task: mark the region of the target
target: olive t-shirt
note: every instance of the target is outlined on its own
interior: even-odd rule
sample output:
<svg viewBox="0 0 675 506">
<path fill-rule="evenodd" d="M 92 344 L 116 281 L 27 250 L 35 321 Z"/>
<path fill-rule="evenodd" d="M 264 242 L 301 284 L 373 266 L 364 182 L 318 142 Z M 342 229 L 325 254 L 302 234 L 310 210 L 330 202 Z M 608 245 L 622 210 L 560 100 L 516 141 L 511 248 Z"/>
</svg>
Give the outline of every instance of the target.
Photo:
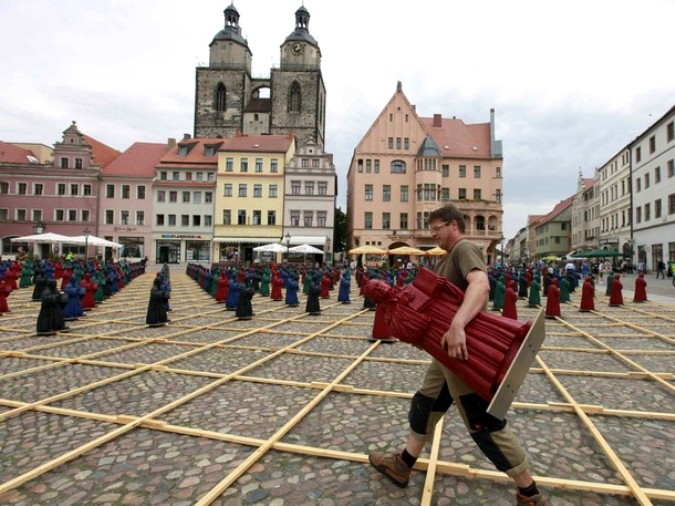
<svg viewBox="0 0 675 506">
<path fill-rule="evenodd" d="M 486 273 L 486 264 L 481 249 L 477 246 L 468 240 L 463 238 L 456 242 L 447 255 L 437 266 L 436 273 L 444 277 L 452 283 L 459 287 L 462 291 L 466 291 L 468 284 L 466 277 L 472 270 L 480 270 Z"/>
</svg>

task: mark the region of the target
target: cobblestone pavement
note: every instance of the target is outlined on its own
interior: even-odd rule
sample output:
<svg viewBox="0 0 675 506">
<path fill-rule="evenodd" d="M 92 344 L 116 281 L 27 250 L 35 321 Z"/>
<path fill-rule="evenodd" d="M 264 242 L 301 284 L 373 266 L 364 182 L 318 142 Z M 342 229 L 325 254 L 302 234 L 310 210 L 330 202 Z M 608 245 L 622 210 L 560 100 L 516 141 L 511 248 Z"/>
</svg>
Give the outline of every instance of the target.
<svg viewBox="0 0 675 506">
<path fill-rule="evenodd" d="M 153 274 L 145 274 L 70 326 L 71 331 L 50 336 L 34 336 L 38 304 L 30 302 L 31 289 L 18 290 L 9 297 L 11 312 L 0 317 L 0 505 L 188 505 L 192 504 L 297 506 L 308 505 L 514 505 L 513 487 L 480 453 L 453 408 L 443 420 L 438 440 L 423 453 L 406 489 L 397 488 L 367 464 L 369 450 L 400 450 L 408 432 L 407 420 L 410 398 L 420 384 L 429 358 L 423 351 L 403 343 L 369 342 L 374 312 L 366 310 L 353 289 L 351 305 L 323 299 L 321 316 L 304 314 L 304 299 L 297 309 L 257 296 L 253 299 L 255 318 L 239 322 L 232 311 L 226 311 L 181 272 L 172 272 L 171 324 L 153 329 L 143 324 Z M 547 338 L 506 418 L 528 451 L 537 482 L 554 506 L 585 505 L 669 504 L 675 502 L 675 288 L 667 281 L 647 279 L 654 292 L 647 303 L 632 303 L 631 276 L 624 278 L 624 307 L 610 308 L 600 288 L 595 313 L 578 313 L 579 292 L 562 308 L 562 318 L 546 322 Z M 520 319 L 535 318 L 537 311 L 519 302 Z"/>
</svg>

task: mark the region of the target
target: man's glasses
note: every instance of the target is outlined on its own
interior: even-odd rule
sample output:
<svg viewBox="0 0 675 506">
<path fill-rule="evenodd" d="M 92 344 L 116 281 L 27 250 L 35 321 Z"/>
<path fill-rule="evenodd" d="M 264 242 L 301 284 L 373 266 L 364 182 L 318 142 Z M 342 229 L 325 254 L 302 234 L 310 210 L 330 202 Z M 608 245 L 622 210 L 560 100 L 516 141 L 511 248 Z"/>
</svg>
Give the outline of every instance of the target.
<svg viewBox="0 0 675 506">
<path fill-rule="evenodd" d="M 438 233 L 440 229 L 449 225 L 448 223 L 442 223 L 442 224 L 430 227 L 433 232 L 434 233 Z"/>
</svg>

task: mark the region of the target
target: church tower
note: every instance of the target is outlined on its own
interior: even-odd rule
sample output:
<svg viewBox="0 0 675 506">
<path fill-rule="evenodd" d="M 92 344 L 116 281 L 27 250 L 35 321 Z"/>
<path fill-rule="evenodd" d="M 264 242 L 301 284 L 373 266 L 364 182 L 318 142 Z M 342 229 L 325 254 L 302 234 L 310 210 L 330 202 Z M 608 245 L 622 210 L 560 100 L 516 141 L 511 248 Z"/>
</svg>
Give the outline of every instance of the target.
<svg viewBox="0 0 675 506">
<path fill-rule="evenodd" d="M 196 82 L 194 132 L 194 137 L 234 137 L 238 129 L 243 130 L 243 113 L 251 91 L 251 63 L 252 55 L 246 39 L 242 36 L 239 24 L 239 13 L 232 3 L 224 10 L 225 22 L 224 29 L 217 33 L 210 44 L 210 55 L 208 67 L 196 67 Z"/>
<path fill-rule="evenodd" d="M 323 148 L 325 139 L 325 114 L 326 92 L 320 66 L 321 60 L 321 52 L 318 44 L 309 31 L 310 13 L 305 7 L 301 6 L 295 13 L 296 22 L 294 31 L 288 36 L 280 47 L 280 67 L 271 70 L 271 96 L 272 106 L 270 122 L 272 134 L 284 134 L 290 132 L 294 135 L 299 146 L 313 140 Z"/>
</svg>

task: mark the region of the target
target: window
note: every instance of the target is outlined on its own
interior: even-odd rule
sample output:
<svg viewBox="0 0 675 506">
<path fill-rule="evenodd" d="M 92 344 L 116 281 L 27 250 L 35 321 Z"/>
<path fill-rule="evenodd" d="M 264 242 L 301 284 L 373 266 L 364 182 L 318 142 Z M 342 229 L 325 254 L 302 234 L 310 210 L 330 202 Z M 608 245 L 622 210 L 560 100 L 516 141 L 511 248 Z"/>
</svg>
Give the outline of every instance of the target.
<svg viewBox="0 0 675 506">
<path fill-rule="evenodd" d="M 667 142 L 672 142 L 675 138 L 675 126 L 674 122 L 671 122 L 667 124 L 667 129 L 666 127 L 667 133 L 666 132 Z"/>
<path fill-rule="evenodd" d="M 365 201 L 372 201 L 373 199 L 373 185 L 367 184 L 369 185 L 365 185 L 365 195 L 364 197 Z"/>
<path fill-rule="evenodd" d="M 299 181 L 291 181 L 291 191 L 292 195 L 300 195 L 301 186 L 301 182 Z"/>
<path fill-rule="evenodd" d="M 164 226 L 165 223 L 164 216 L 163 214 L 160 214 L 156 215 L 156 225 L 159 226 Z"/>
<path fill-rule="evenodd" d="M 22 195 L 26 195 L 27 193 L 27 184 L 25 183 L 18 183 L 17 186 L 17 194 Z"/>
<path fill-rule="evenodd" d="M 654 218 L 657 219 L 661 217 L 662 213 L 662 203 L 661 199 L 657 199 L 654 203 Z"/>
<path fill-rule="evenodd" d="M 638 176 L 638 178 L 636 178 L 636 193 L 641 191 L 641 180 Z"/>
<path fill-rule="evenodd" d="M 675 160 L 672 159 L 667 161 L 667 167 L 668 177 L 670 178 L 674 176 L 675 176 Z"/>
<path fill-rule="evenodd" d="M 449 165 L 445 164 L 443 164 L 442 167 L 442 177 L 449 177 Z"/>
<path fill-rule="evenodd" d="M 215 156 L 216 152 L 216 147 L 212 145 L 206 145 L 204 149 L 204 152 L 205 156 Z"/>
<path fill-rule="evenodd" d="M 226 172 L 232 172 L 233 170 L 233 158 L 231 157 L 227 157 L 226 160 Z"/>
<path fill-rule="evenodd" d="M 122 210 L 120 213 L 120 223 L 123 225 L 129 225 L 129 211 L 127 210 Z"/>
<path fill-rule="evenodd" d="M 367 229 L 372 229 L 373 227 L 373 213 L 371 212 L 365 212 L 364 215 L 364 228 Z"/>
<path fill-rule="evenodd" d="M 169 202 L 172 203 L 177 203 L 177 191 L 170 191 L 169 194 Z"/>
<path fill-rule="evenodd" d="M 165 171 L 161 171 L 160 174 L 160 180 L 167 180 L 167 172 Z"/>
<path fill-rule="evenodd" d="M 137 210 L 136 213 L 136 225 L 138 226 L 142 226 L 146 223 L 144 223 L 145 219 L 145 212 L 142 210 Z"/>
<path fill-rule="evenodd" d="M 207 203 L 212 203 L 213 201 L 213 193 L 209 191 L 208 191 L 204 193 L 204 202 Z"/>
<path fill-rule="evenodd" d="M 184 215 L 181 215 L 181 227 L 188 227 L 190 222 L 190 216 L 186 214 L 182 214 Z"/>
<path fill-rule="evenodd" d="M 394 141 L 393 137 L 388 137 L 388 149 L 393 149 L 394 145 Z"/>
<path fill-rule="evenodd" d="M 446 187 L 442 187 L 444 188 L 441 188 L 441 200 L 444 201 L 449 201 L 450 199 L 450 189 Z"/>
<path fill-rule="evenodd" d="M 463 200 L 467 199 L 466 198 L 466 189 L 464 188 L 459 188 L 458 191 L 458 199 Z"/>
<path fill-rule="evenodd" d="M 8 194 L 9 192 L 9 183 L 5 182 L 0 182 L 0 194 Z"/>
<path fill-rule="evenodd" d="M 465 178 L 466 176 L 466 166 L 464 165 L 459 165 L 459 177 L 461 178 Z"/>
<path fill-rule="evenodd" d="M 79 188 L 78 184 L 71 184 L 70 187 L 70 195 L 73 196 L 77 196 L 79 192 Z"/>
<path fill-rule="evenodd" d="M 176 215 L 174 214 L 169 214 L 168 217 L 168 226 L 173 227 L 177 226 L 176 225 Z"/>
<path fill-rule="evenodd" d="M 261 211 L 259 210 L 254 210 L 252 214 L 252 224 L 255 225 L 260 225 L 262 224 Z"/>
<path fill-rule="evenodd" d="M 647 189 L 650 187 L 650 173 L 649 175 L 648 173 L 644 175 L 644 188 Z"/>
<path fill-rule="evenodd" d="M 396 149 L 399 150 L 401 149 L 401 139 L 400 137 L 396 137 Z"/>
<path fill-rule="evenodd" d="M 276 223 L 276 211 L 272 210 L 268 210 L 267 215 L 267 224 L 270 225 L 275 225 Z"/>
<path fill-rule="evenodd" d="M 212 216 L 210 215 L 204 215 L 204 226 L 207 227 L 211 227 L 212 225 Z"/>
<path fill-rule="evenodd" d="M 240 197 L 247 197 L 247 184 L 240 184 L 242 183 L 239 184 L 238 195 Z"/>
<path fill-rule="evenodd" d="M 383 212 L 382 215 L 382 228 L 385 229 L 390 229 L 391 227 L 391 216 L 389 212 Z"/>
<path fill-rule="evenodd" d="M 61 157 L 60 160 L 60 167 L 63 169 L 67 169 L 69 164 L 68 162 L 68 158 L 66 157 Z"/>
<path fill-rule="evenodd" d="M 201 215 L 193 215 L 192 218 L 192 226 L 195 227 L 201 227 Z"/>
<path fill-rule="evenodd" d="M 374 162 L 374 172 L 375 174 L 379 174 L 380 170 L 380 161 L 379 159 L 375 159 Z"/>
<path fill-rule="evenodd" d="M 219 82 L 215 90 L 214 105 L 215 111 L 222 112 L 226 110 L 226 89 L 223 83 Z"/>
<path fill-rule="evenodd" d="M 75 158 L 75 168 L 78 169 L 82 169 L 83 167 L 83 162 L 82 158 Z"/>
<path fill-rule="evenodd" d="M 318 185 L 318 194 L 321 195 L 327 195 L 327 182 L 323 181 L 325 182 L 319 182 Z"/>
<path fill-rule="evenodd" d="M 305 184 L 305 195 L 314 195 L 314 186 L 315 186 L 313 181 L 306 181 Z"/>
<path fill-rule="evenodd" d="M 179 145 L 178 148 L 178 155 L 181 156 L 187 156 L 190 150 L 188 146 L 186 145 Z"/>
<path fill-rule="evenodd" d="M 409 198 L 409 187 L 406 185 L 402 185 L 400 188 L 400 201 L 403 202 L 408 202 Z"/>
<path fill-rule="evenodd" d="M 232 184 L 224 184 L 223 191 L 223 196 L 228 197 L 232 197 Z"/>
<path fill-rule="evenodd" d="M 320 159 L 316 158 L 312 159 L 312 167 L 315 168 L 319 168 L 320 166 Z"/>
<path fill-rule="evenodd" d="M 185 171 L 185 180 L 187 181 L 191 181 L 192 179 L 192 173 L 191 171 L 187 171 L 186 173 Z"/>
<path fill-rule="evenodd" d="M 476 200 L 481 200 L 481 189 L 474 189 L 473 192 L 473 199 Z"/>
<path fill-rule="evenodd" d="M 305 210 L 303 213 L 303 226 L 306 227 L 312 227 L 313 225 L 313 211 L 309 210 Z"/>
<path fill-rule="evenodd" d="M 301 167 L 305 168 L 309 167 L 309 160 L 304 158 L 302 159 L 301 160 Z"/>
<path fill-rule="evenodd" d="M 358 159 L 357 162 L 357 169 L 359 173 L 362 173 L 363 171 L 363 161 L 362 159 Z"/>
<path fill-rule="evenodd" d="M 651 136 L 649 139 L 649 153 L 651 154 L 655 152 L 656 150 L 656 141 L 655 136 Z"/>
<path fill-rule="evenodd" d="M 391 201 L 391 185 L 383 185 L 383 201 L 387 202 Z M 390 227 L 385 227 L 388 228 Z"/>
<path fill-rule="evenodd" d="M 26 221 L 26 210 L 24 209 L 17 209 L 16 212 L 17 221 L 24 222 L 22 221 Z"/>
<path fill-rule="evenodd" d="M 106 187 L 106 198 L 108 198 L 113 199 L 115 196 L 115 186 L 111 184 L 107 184 Z"/>
<path fill-rule="evenodd" d="M 9 220 L 8 208 L 0 208 L 0 222 L 5 222 Z"/>
<path fill-rule="evenodd" d="M 203 172 L 198 172 L 200 171 L 196 172 L 196 181 L 200 182 L 204 180 L 203 176 Z"/>
<path fill-rule="evenodd" d="M 272 173 L 277 173 L 278 171 L 278 159 L 273 159 L 271 160 L 270 171 Z"/>
<path fill-rule="evenodd" d="M 637 147 L 635 151 L 636 164 L 637 162 L 638 164 L 641 160 L 641 147 Z"/>
<path fill-rule="evenodd" d="M 193 203 L 196 204 L 201 204 L 202 202 L 202 192 L 200 191 L 195 191 L 193 194 Z"/>
<path fill-rule="evenodd" d="M 485 229 L 485 220 L 484 216 L 476 216 L 475 220 L 475 224 L 476 230 L 480 231 L 484 231 Z"/>
<path fill-rule="evenodd" d="M 404 229 L 404 230 L 408 229 L 408 213 L 400 213 L 400 229 Z"/>
<path fill-rule="evenodd" d="M 32 212 L 32 221 L 36 222 L 41 221 L 42 221 L 42 210 L 38 209 L 33 209 Z"/>
<path fill-rule="evenodd" d="M 158 190 L 157 193 L 157 202 L 158 202 L 162 203 L 166 201 L 166 192 L 163 190 Z"/>
<path fill-rule="evenodd" d="M 409 139 L 410 138 L 406 137 L 404 139 L 404 149 L 407 150 L 409 149 Z"/>
<path fill-rule="evenodd" d="M 675 193 L 668 195 L 668 214 L 675 214 Z"/>
<path fill-rule="evenodd" d="M 262 196 L 262 184 L 254 184 L 254 190 L 253 195 L 254 197 L 261 198 Z"/>
<path fill-rule="evenodd" d="M 182 203 L 190 203 L 190 192 L 188 191 L 183 191 L 182 194 Z"/>
<path fill-rule="evenodd" d="M 497 189 L 495 195 L 495 201 L 496 203 L 501 204 L 502 200 L 502 196 L 501 191 L 500 189 Z"/>
<path fill-rule="evenodd" d="M 481 166 L 474 166 L 474 178 L 480 178 L 481 176 Z"/>
<path fill-rule="evenodd" d="M 650 203 L 646 203 L 644 206 L 644 221 L 649 221 L 651 218 L 651 207 Z"/>
<path fill-rule="evenodd" d="M 240 172 L 248 172 L 248 159 L 246 158 L 241 158 L 240 163 Z"/>
<path fill-rule="evenodd" d="M 110 225 L 114 223 L 114 211 L 112 210 L 105 210 L 105 224 Z"/>
<path fill-rule="evenodd" d="M 366 173 L 371 173 L 372 169 L 372 160 L 368 159 L 366 161 Z"/>
<path fill-rule="evenodd" d="M 406 165 L 404 161 L 400 160 L 395 160 L 391 162 L 391 173 L 395 173 L 402 174 L 406 172 Z"/>
<path fill-rule="evenodd" d="M 300 85 L 296 80 L 291 84 L 288 103 L 288 112 L 296 113 L 300 113 L 302 109 L 301 93 L 301 89 Z"/>
<path fill-rule="evenodd" d="M 177 181 L 181 178 L 179 178 L 179 173 L 178 171 L 174 171 L 172 174 L 172 180 Z"/>
<path fill-rule="evenodd" d="M 66 195 L 66 184 L 64 183 L 58 183 L 57 186 L 57 195 L 62 196 Z M 113 188 L 113 195 L 114 193 L 114 185 Z"/>
<path fill-rule="evenodd" d="M 37 183 L 34 185 L 34 189 L 33 191 L 34 195 L 43 195 L 43 191 L 44 189 L 43 184 L 39 183 Z"/>
<path fill-rule="evenodd" d="M 142 200 L 144 200 L 146 195 L 146 189 L 145 185 L 141 185 L 137 186 L 137 199 Z"/>
<path fill-rule="evenodd" d="M 660 183 L 661 179 L 661 171 L 660 167 L 657 167 L 654 169 L 655 171 L 654 183 L 656 184 Z"/>
<path fill-rule="evenodd" d="M 263 169 L 263 159 L 261 158 L 256 158 L 255 161 L 255 172 L 258 173 L 262 173 Z"/>
<path fill-rule="evenodd" d="M 230 225 L 231 223 L 231 210 L 229 209 L 224 209 L 223 212 L 222 217 L 223 221 L 223 225 Z"/>
<path fill-rule="evenodd" d="M 495 177 L 497 178 L 501 178 L 501 167 L 496 167 L 495 172 Z"/>
<path fill-rule="evenodd" d="M 130 186 L 128 185 L 122 185 L 122 199 L 130 199 Z"/>
<path fill-rule="evenodd" d="M 300 211 L 298 210 L 291 210 L 290 214 L 291 222 L 291 226 L 299 226 L 300 216 Z"/>
<path fill-rule="evenodd" d="M 238 225 L 246 225 L 246 210 L 238 210 L 238 215 L 237 219 L 238 221 Z"/>
<path fill-rule="evenodd" d="M 278 188 L 276 184 L 272 184 L 274 185 L 269 185 L 269 191 L 268 189 L 269 194 L 269 198 L 277 198 L 278 192 Z"/>
<path fill-rule="evenodd" d="M 317 211 L 317 226 L 320 227 L 326 227 L 327 213 L 326 211 Z"/>
<path fill-rule="evenodd" d="M 55 221 L 64 221 L 64 210 L 62 209 L 56 209 L 55 212 Z M 107 222 L 107 212 L 109 211 L 106 211 L 106 215 L 104 219 L 106 219 L 106 224 Z"/>
</svg>

